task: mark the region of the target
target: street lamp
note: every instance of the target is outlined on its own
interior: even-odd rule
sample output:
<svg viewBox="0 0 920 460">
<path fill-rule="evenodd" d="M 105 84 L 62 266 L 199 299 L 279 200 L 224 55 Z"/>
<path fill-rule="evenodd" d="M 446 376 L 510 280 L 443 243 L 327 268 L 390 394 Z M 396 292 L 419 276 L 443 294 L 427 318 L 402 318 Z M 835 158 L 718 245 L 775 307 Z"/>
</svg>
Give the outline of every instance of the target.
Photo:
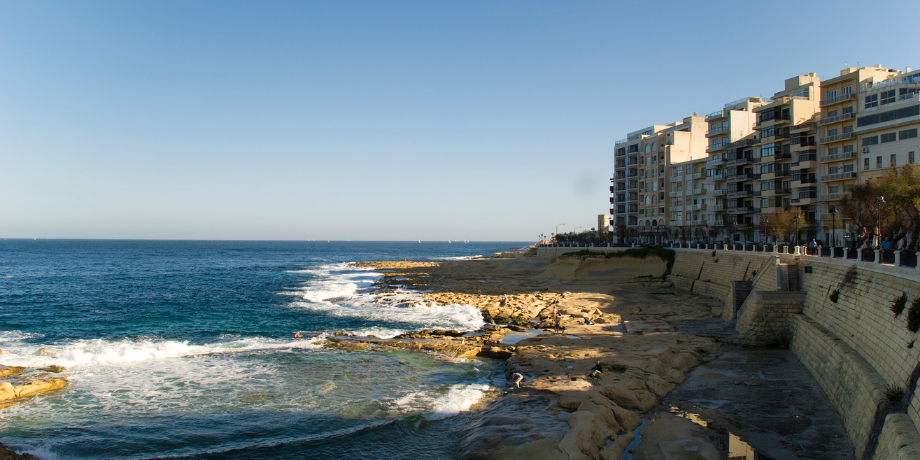
<svg viewBox="0 0 920 460">
<path fill-rule="evenodd" d="M 878 196 L 875 201 L 877 208 L 877 222 L 876 233 L 877 235 L 876 248 L 880 248 L 881 239 L 880 216 L 880 209 L 881 205 L 885 203 L 885 200 L 883 196 Z"/>
<path fill-rule="evenodd" d="M 764 238 L 764 245 L 768 243 L 769 237 L 768 230 L 769 220 L 768 216 L 764 216 L 761 220 L 761 226 Z"/>
<path fill-rule="evenodd" d="M 560 223 L 562 224 L 557 224 L 556 226 L 556 230 L 555 234 L 558 235 L 558 227 L 566 224 L 564 223 Z"/>
<path fill-rule="evenodd" d="M 799 218 L 801 217 L 797 214 L 792 218 L 794 219 L 795 227 L 795 236 L 794 234 L 795 242 L 795 246 L 799 246 Z"/>
<path fill-rule="evenodd" d="M 831 247 L 836 247 L 836 220 L 838 213 L 836 206 L 830 206 L 830 208 L 832 219 L 832 236 Z"/>
</svg>

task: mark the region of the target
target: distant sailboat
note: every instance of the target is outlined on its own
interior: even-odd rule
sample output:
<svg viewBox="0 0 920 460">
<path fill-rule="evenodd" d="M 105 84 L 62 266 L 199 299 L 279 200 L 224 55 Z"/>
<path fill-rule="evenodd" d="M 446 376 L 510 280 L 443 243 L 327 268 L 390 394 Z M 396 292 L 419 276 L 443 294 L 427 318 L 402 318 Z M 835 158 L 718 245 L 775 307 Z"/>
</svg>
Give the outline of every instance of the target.
<svg viewBox="0 0 920 460">
<path fill-rule="evenodd" d="M 451 240 L 448 240 L 449 245 L 451 242 L 452 244 Z"/>
<path fill-rule="evenodd" d="M 421 242 L 419 239 L 418 243 L 420 244 Z"/>
</svg>

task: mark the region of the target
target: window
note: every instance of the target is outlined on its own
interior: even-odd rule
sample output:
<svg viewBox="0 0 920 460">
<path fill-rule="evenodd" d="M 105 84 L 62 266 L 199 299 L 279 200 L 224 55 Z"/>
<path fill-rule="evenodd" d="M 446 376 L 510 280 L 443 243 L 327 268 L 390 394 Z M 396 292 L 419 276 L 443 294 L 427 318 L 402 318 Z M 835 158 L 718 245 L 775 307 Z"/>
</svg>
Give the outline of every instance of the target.
<svg viewBox="0 0 920 460">
<path fill-rule="evenodd" d="M 920 92 L 920 89 L 916 88 L 901 88 L 899 91 L 899 99 L 905 99 L 909 97 L 909 95 L 911 95 L 915 93 Z"/>
<path fill-rule="evenodd" d="M 709 131 L 714 131 L 719 128 L 719 125 L 716 123 L 711 123 L 709 126 Z"/>
<path fill-rule="evenodd" d="M 869 158 L 865 158 L 864 161 L 863 169 L 865 170 L 869 170 L 870 168 L 870 160 Z"/>
<path fill-rule="evenodd" d="M 844 96 L 850 96 L 852 93 L 852 86 L 848 86 L 850 85 L 843 87 L 843 92 Z"/>
<path fill-rule="evenodd" d="M 832 110 L 827 113 L 827 118 L 831 118 L 839 116 L 838 115 L 838 111 L 836 110 Z"/>
<path fill-rule="evenodd" d="M 896 154 L 891 154 L 890 157 L 890 167 L 896 167 L 897 165 L 897 158 Z"/>
<path fill-rule="evenodd" d="M 832 100 L 838 99 L 837 98 L 837 91 L 835 90 L 828 90 L 827 93 L 827 99 Z"/>
<path fill-rule="evenodd" d="M 832 194 L 839 193 L 839 186 L 837 185 L 833 185 L 828 187 L 828 193 Z"/>
<path fill-rule="evenodd" d="M 854 145 L 850 144 L 851 145 L 845 145 L 843 148 L 843 152 L 846 153 L 853 153 L 854 151 Z"/>
<path fill-rule="evenodd" d="M 876 159 L 876 168 L 878 169 L 882 168 L 882 158 L 881 156 L 877 156 Z"/>
<path fill-rule="evenodd" d="M 646 144 L 645 149 L 645 153 L 650 153 L 650 146 L 651 148 L 650 144 Z"/>
<path fill-rule="evenodd" d="M 911 105 L 913 106 L 892 110 L 885 112 L 858 118 L 857 121 L 857 126 L 860 127 L 905 118 L 920 116 L 920 105 Z"/>
<path fill-rule="evenodd" d="M 865 107 L 866 109 L 876 107 L 878 106 L 878 95 L 867 95 L 865 99 Z"/>
<path fill-rule="evenodd" d="M 828 156 L 837 155 L 838 153 L 838 148 L 836 147 L 831 147 L 833 148 L 828 148 L 828 152 L 827 150 Z"/>
<path fill-rule="evenodd" d="M 840 167 L 838 166 L 832 166 L 828 167 L 828 174 L 834 175 L 832 174 L 838 174 L 840 171 Z"/>
<path fill-rule="evenodd" d="M 772 126 L 761 130 L 760 135 L 761 139 L 774 136 L 775 132 L 773 127 Z"/>
<path fill-rule="evenodd" d="M 845 164 L 843 167 L 843 171 L 846 172 L 853 172 L 855 168 L 855 164 Z"/>
<path fill-rule="evenodd" d="M 760 207 L 763 208 L 769 208 L 769 198 L 761 198 L 761 203 Z"/>
<path fill-rule="evenodd" d="M 915 154 L 913 151 L 909 151 L 911 152 L 908 152 L 908 163 L 912 164 L 915 163 Z"/>
<path fill-rule="evenodd" d="M 766 157 L 775 155 L 774 154 L 774 146 L 773 144 L 769 144 L 762 147 L 761 148 L 761 157 Z"/>
<path fill-rule="evenodd" d="M 844 126 L 843 128 L 843 132 L 844 134 L 851 133 L 853 132 L 853 128 L 855 128 L 851 125 L 849 126 Z"/>
<path fill-rule="evenodd" d="M 896 91 L 894 89 L 890 90 L 881 92 L 881 102 L 880 100 L 881 105 L 885 105 L 890 103 L 894 103 L 896 100 Z"/>
<path fill-rule="evenodd" d="M 918 136 L 918 131 L 917 127 L 912 129 L 904 130 L 899 132 L 900 140 L 903 140 L 913 138 L 917 138 Z"/>
<path fill-rule="evenodd" d="M 828 129 L 827 132 L 827 136 L 829 137 L 833 137 L 838 135 L 838 129 L 836 128 L 832 128 L 834 129 Z"/>
<path fill-rule="evenodd" d="M 897 134 L 894 132 L 890 133 L 886 133 L 881 135 L 881 143 L 886 143 L 893 142 L 897 140 Z"/>
<path fill-rule="evenodd" d="M 879 143 L 878 136 L 873 136 L 869 137 L 866 137 L 862 139 L 862 145 L 864 146 L 875 145 Z"/>
<path fill-rule="evenodd" d="M 723 121 L 722 122 L 721 127 L 726 130 L 729 129 L 729 121 L 727 120 Z"/>
<path fill-rule="evenodd" d="M 843 107 L 842 111 L 844 115 L 853 113 L 853 106 Z"/>
</svg>

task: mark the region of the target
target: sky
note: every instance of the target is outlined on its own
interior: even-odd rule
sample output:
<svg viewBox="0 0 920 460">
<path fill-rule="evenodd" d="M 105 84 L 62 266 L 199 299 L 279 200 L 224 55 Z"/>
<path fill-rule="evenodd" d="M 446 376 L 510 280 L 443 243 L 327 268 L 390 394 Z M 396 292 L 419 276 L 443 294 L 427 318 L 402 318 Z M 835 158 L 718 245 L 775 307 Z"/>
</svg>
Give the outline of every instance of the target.
<svg viewBox="0 0 920 460">
<path fill-rule="evenodd" d="M 724 103 L 748 96 L 768 96 L 783 89 L 784 79 L 814 71 L 823 79 L 834 78 L 846 64 L 920 68 L 919 1 L 895 0 L 876 5 L 853 1 L 687 2 L 396 1 L 233 1 L 81 2 L 0 0 L 0 238 L 256 239 L 535 241 L 542 235 L 597 227 L 597 214 L 608 214 L 614 143 L 632 130 L 719 110 Z"/>
</svg>

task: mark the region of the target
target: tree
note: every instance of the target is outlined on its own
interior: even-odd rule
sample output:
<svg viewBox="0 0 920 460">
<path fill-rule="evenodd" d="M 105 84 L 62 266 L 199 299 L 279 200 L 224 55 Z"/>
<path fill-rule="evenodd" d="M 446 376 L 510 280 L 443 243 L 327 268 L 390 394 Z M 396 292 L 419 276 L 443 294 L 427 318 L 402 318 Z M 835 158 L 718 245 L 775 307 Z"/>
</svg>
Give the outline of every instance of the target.
<svg viewBox="0 0 920 460">
<path fill-rule="evenodd" d="M 620 243 L 625 243 L 625 242 L 629 235 L 628 229 L 625 224 L 624 226 L 623 224 L 617 226 L 616 231 L 616 236 L 617 236 Z"/>
<path fill-rule="evenodd" d="M 851 220 L 860 229 L 857 236 L 857 244 L 861 245 L 876 236 L 894 241 L 904 240 L 908 247 L 915 247 L 920 236 L 920 165 L 907 165 L 901 168 L 892 168 L 880 177 L 871 179 L 852 188 L 850 195 L 844 197 L 840 208 L 843 216 Z M 880 206 L 875 203 L 878 196 L 883 196 L 886 202 Z"/>
<path fill-rule="evenodd" d="M 799 209 L 790 209 L 785 211 L 770 214 L 766 216 L 766 222 L 761 222 L 762 231 L 767 235 L 774 237 L 774 242 L 778 241 L 781 236 L 789 242 L 790 236 L 796 233 L 798 227 L 799 231 L 804 223 L 804 217 Z M 796 222 L 795 216 L 799 217 L 798 222 Z"/>
</svg>

